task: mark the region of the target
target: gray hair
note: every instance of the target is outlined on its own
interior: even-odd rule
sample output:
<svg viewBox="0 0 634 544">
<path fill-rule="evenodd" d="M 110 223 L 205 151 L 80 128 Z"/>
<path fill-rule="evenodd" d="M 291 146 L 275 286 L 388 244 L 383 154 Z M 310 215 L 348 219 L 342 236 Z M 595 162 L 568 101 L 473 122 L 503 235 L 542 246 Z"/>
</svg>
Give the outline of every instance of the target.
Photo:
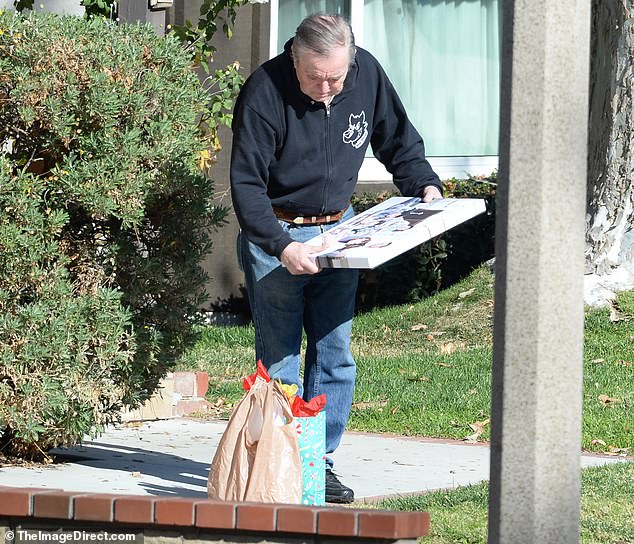
<svg viewBox="0 0 634 544">
<path fill-rule="evenodd" d="M 301 22 L 296 31 L 292 46 L 292 51 L 295 58 L 305 53 L 310 53 L 325 57 L 329 56 L 334 47 L 347 47 L 349 51 L 349 59 L 351 65 L 356 55 L 356 50 L 353 33 L 350 25 L 345 18 L 337 14 L 316 13 L 308 16 Z"/>
</svg>

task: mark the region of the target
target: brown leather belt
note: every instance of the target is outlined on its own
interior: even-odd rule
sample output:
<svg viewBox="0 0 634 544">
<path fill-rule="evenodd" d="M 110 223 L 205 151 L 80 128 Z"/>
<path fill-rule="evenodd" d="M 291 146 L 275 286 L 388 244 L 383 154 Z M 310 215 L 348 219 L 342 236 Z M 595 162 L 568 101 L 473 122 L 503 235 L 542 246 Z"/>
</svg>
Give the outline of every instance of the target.
<svg viewBox="0 0 634 544">
<path fill-rule="evenodd" d="M 298 225 L 314 225 L 325 224 L 339 221 L 349 206 L 340 211 L 324 215 L 304 216 L 298 215 L 294 212 L 273 206 L 274 215 L 280 220 Z"/>
</svg>

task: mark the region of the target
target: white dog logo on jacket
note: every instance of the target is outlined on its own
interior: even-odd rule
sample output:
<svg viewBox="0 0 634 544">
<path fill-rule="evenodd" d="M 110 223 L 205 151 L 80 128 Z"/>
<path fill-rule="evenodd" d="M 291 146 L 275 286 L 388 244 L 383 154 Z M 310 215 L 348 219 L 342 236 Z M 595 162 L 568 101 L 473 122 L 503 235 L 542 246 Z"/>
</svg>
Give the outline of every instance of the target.
<svg viewBox="0 0 634 544">
<path fill-rule="evenodd" d="M 343 134 L 343 143 L 350 143 L 353 147 L 357 149 L 361 147 L 367 138 L 368 134 L 367 128 L 368 124 L 365 120 L 365 112 L 361 111 L 359 115 L 350 114 L 349 119 L 349 127 Z"/>
</svg>

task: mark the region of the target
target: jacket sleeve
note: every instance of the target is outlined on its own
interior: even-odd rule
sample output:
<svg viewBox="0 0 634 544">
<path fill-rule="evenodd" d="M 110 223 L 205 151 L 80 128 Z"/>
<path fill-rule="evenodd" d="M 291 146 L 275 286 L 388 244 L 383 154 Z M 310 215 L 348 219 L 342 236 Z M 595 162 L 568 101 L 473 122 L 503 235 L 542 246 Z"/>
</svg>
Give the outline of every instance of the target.
<svg viewBox="0 0 634 544">
<path fill-rule="evenodd" d="M 425 157 L 425 149 L 423 139 L 409 120 L 404 107 L 387 76 L 377 62 L 376 69 L 378 73 L 377 96 L 375 107 L 374 124 L 371 141 L 371 146 L 376 157 L 393 176 L 394 183 L 404 196 L 420 196 L 426 186 L 433 185 L 443 192 L 440 180 Z"/>
<path fill-rule="evenodd" d="M 239 100 L 235 109 L 233 123 L 233 140 L 230 173 L 232 200 L 238 221 L 247 239 L 261 248 L 268 254 L 279 257 L 284 249 L 292 241 L 290 237 L 282 228 L 273 212 L 271 201 L 267 194 L 268 169 L 276 147 L 276 131 L 270 122 L 248 105 Z"/>
</svg>

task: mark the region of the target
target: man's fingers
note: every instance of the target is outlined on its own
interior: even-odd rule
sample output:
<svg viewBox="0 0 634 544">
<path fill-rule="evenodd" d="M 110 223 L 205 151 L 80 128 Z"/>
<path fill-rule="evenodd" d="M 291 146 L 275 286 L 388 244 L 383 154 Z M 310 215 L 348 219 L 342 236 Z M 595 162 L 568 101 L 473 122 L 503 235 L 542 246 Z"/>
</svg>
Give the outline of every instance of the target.
<svg viewBox="0 0 634 544">
<path fill-rule="evenodd" d="M 308 251 L 310 254 L 319 252 L 324 250 L 333 243 L 332 237 L 330 237 L 326 234 L 322 236 L 322 244 L 319 246 L 308 246 L 309 250 Z"/>
</svg>

